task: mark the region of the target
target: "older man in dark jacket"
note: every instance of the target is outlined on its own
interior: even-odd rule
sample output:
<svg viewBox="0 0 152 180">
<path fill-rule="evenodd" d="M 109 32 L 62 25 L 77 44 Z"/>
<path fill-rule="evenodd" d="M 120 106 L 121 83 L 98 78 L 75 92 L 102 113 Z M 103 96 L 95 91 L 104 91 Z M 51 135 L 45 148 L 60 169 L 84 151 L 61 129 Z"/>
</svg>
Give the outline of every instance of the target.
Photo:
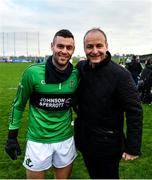
<svg viewBox="0 0 152 180">
<path fill-rule="evenodd" d="M 87 57 L 87 61 L 81 61 L 77 66 L 81 77 L 80 86 L 78 92 L 78 116 L 75 122 L 75 139 L 77 148 L 81 151 L 85 163 L 91 178 L 96 179 L 119 179 L 119 164 L 121 157 L 125 160 L 134 160 L 140 155 L 140 151 L 142 135 L 142 109 L 138 93 L 137 88 L 130 74 L 126 69 L 111 61 L 111 56 L 108 50 L 107 38 L 104 32 L 98 28 L 96 29 L 92 29 L 87 32 L 84 38 L 84 49 Z M 126 117 L 127 130 L 124 134 L 124 117 Z"/>
</svg>

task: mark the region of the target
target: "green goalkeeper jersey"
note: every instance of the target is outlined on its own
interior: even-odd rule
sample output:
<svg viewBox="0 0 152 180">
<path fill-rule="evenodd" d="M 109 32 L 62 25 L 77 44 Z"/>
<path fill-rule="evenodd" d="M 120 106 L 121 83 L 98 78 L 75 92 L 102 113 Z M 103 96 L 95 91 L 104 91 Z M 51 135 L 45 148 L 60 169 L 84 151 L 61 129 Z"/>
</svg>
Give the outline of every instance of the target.
<svg viewBox="0 0 152 180">
<path fill-rule="evenodd" d="M 22 116 L 24 110 L 27 102 L 29 99 L 29 117 L 27 129 L 27 139 L 32 141 L 46 143 L 50 143 L 59 142 L 65 140 L 69 138 L 73 135 L 73 128 L 71 124 L 72 118 L 72 113 L 71 109 L 73 96 L 78 86 L 79 78 L 77 69 L 73 68 L 71 75 L 62 83 L 57 83 L 45 84 L 45 64 L 34 64 L 26 69 L 23 74 L 20 82 L 18 88 L 16 96 L 13 102 L 11 115 L 10 118 L 9 129 L 11 130 L 15 129 L 19 129 Z"/>
</svg>

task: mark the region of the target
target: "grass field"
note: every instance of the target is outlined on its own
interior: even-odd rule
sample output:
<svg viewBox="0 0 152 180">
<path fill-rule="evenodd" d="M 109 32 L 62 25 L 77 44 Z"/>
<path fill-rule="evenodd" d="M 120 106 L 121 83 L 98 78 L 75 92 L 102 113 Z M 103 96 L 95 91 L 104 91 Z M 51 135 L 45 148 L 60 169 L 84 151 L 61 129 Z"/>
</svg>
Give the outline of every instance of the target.
<svg viewBox="0 0 152 180">
<path fill-rule="evenodd" d="M 19 138 L 18 137 L 21 147 L 22 151 L 22 155 L 18 159 L 17 161 L 12 161 L 5 152 L 4 148 L 7 137 L 8 127 L 8 119 L 10 111 L 12 101 L 16 92 L 16 88 L 22 72 L 29 64 L 27 63 L 0 63 L 0 121 L 0 156 L 1 160 L 0 161 L 0 179 L 24 179 L 26 178 L 25 174 L 25 170 L 22 164 L 23 159 L 24 155 L 25 141 L 26 127 L 28 112 L 28 108 L 25 109 L 25 112 L 23 117 L 22 124 L 20 129 Z M 152 135 L 151 137 L 152 131 L 152 106 L 147 105 L 143 105 L 144 115 L 143 141 L 142 146 L 142 153 L 141 157 L 137 160 L 131 162 L 127 162 L 121 161 L 120 166 L 120 178 L 125 179 L 152 179 Z M 78 156 L 74 163 L 74 166 L 71 178 L 76 179 L 85 179 L 89 178 L 88 174 L 85 167 L 80 153 L 78 153 Z M 53 178 L 52 171 L 46 173 L 46 178 Z"/>
</svg>

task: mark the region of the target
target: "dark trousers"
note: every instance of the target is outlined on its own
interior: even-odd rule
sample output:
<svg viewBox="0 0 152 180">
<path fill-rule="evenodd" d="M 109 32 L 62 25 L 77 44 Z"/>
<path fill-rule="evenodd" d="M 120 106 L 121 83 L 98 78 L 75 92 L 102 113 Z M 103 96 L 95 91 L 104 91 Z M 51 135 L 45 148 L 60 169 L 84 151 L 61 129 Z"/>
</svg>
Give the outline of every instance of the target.
<svg viewBox="0 0 152 180">
<path fill-rule="evenodd" d="M 87 153 L 82 153 L 83 158 L 88 171 L 89 175 L 91 179 L 119 179 L 119 163 L 121 158 L 120 157 L 116 158 L 102 157 L 96 157 L 96 156 L 92 154 L 91 156 L 86 154 Z"/>
</svg>

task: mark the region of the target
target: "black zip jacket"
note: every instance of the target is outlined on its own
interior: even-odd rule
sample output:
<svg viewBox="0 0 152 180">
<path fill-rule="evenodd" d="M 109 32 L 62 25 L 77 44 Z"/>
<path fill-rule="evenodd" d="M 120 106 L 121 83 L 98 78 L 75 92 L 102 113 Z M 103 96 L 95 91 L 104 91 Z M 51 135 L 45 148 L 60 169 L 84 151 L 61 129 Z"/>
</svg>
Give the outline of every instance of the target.
<svg viewBox="0 0 152 180">
<path fill-rule="evenodd" d="M 76 145 L 79 150 L 83 152 L 90 153 L 94 153 L 94 155 L 106 155 L 114 157 L 118 155 L 122 156 L 121 155 L 124 151 L 130 154 L 135 155 L 139 155 L 140 153 L 142 134 L 142 124 L 143 114 L 137 89 L 133 80 L 130 74 L 126 69 L 115 63 L 111 60 L 111 56 L 109 52 L 107 52 L 108 57 L 94 68 L 91 67 L 88 60 L 86 61 L 80 61 L 77 66 L 80 74 L 81 79 L 80 84 L 78 91 L 78 105 L 77 114 L 78 116 L 75 122 L 75 137 Z M 127 129 L 125 133 L 124 126 L 124 120 L 126 117 L 126 123 Z"/>
</svg>

